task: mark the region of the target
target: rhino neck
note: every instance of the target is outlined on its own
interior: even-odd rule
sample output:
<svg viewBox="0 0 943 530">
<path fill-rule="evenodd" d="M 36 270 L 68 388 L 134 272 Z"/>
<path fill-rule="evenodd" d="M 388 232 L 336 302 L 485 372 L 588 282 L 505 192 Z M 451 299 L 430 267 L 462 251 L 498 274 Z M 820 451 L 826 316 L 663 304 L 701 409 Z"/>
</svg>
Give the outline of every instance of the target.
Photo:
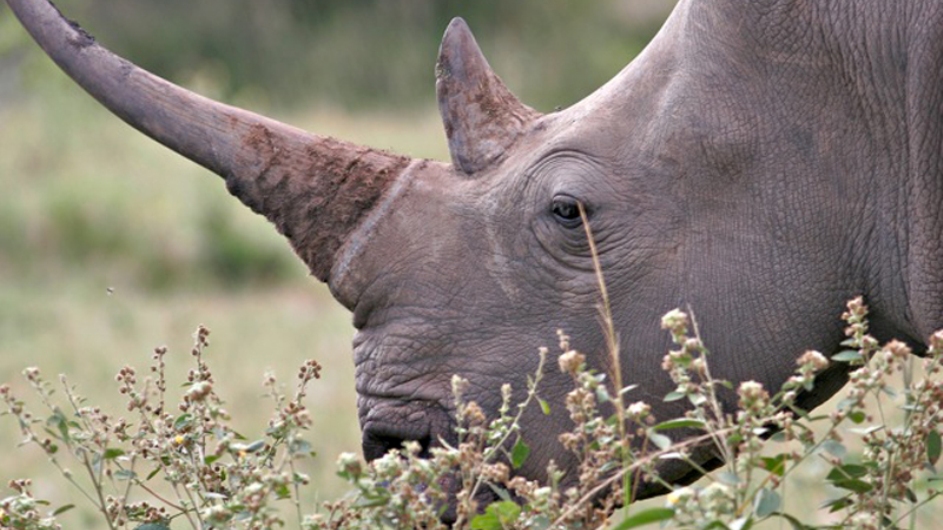
<svg viewBox="0 0 943 530">
<path fill-rule="evenodd" d="M 914 344 L 925 344 L 930 334 L 943 326 L 943 202 L 943 92 L 939 91 L 943 83 L 943 14 L 935 2 L 871 2 L 868 9 L 852 9 L 822 0 L 814 4 L 820 20 L 817 39 L 834 66 L 833 86 L 842 86 L 840 93 L 849 104 L 841 120 L 832 127 L 838 132 L 854 127 L 862 133 L 834 172 L 848 184 L 840 198 L 854 205 L 859 223 L 866 227 L 871 237 L 855 234 L 869 251 L 859 260 L 866 264 L 866 295 L 874 313 L 890 322 L 891 332 L 903 334 Z"/>
<path fill-rule="evenodd" d="M 593 115 L 595 130 L 619 129 L 620 149 L 656 169 L 649 178 L 667 178 L 678 203 L 683 245 L 691 246 L 691 259 L 680 266 L 682 297 L 697 299 L 704 276 L 695 269 L 706 266 L 695 257 L 722 247 L 759 269 L 772 260 L 780 269 L 760 272 L 779 285 L 783 275 L 821 279 L 819 288 L 837 322 L 845 300 L 862 293 L 870 304 L 878 336 L 897 336 L 919 345 L 943 322 L 943 172 L 941 166 L 943 87 L 943 22 L 926 23 L 913 35 L 901 30 L 915 14 L 894 4 L 880 20 L 866 20 L 844 7 L 824 2 L 739 2 L 683 0 L 646 50 L 606 86 L 554 119 L 576 122 Z M 765 242 L 760 246 L 745 243 L 751 239 Z"/>
<path fill-rule="evenodd" d="M 903 196 L 900 205 L 906 205 L 905 210 L 900 211 L 898 220 L 907 257 L 906 275 L 908 299 L 911 317 L 918 332 L 924 340 L 934 331 L 943 328 L 943 90 L 943 25 L 943 15 L 938 8 L 932 16 L 922 16 L 923 23 L 917 24 L 907 44 L 906 91 L 906 128 L 908 171 L 906 180 L 897 192 Z"/>
</svg>

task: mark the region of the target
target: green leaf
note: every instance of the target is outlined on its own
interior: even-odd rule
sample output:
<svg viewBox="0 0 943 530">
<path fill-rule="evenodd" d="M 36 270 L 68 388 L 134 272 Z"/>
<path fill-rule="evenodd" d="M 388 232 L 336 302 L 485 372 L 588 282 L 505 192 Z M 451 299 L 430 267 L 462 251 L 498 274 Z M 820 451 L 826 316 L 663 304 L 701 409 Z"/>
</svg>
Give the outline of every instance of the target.
<svg viewBox="0 0 943 530">
<path fill-rule="evenodd" d="M 661 431 L 682 428 L 698 428 L 696 429 L 706 430 L 707 426 L 705 422 L 701 420 L 684 418 L 670 420 L 657 424 L 651 428 L 657 431 Z"/>
<path fill-rule="evenodd" d="M 114 472 L 114 477 L 120 480 L 129 480 L 136 477 L 136 473 L 134 471 L 125 469 L 119 469 Z"/>
<path fill-rule="evenodd" d="M 674 509 L 663 507 L 655 507 L 633 513 L 611 529 L 614 530 L 625 530 L 671 519 L 675 513 Z"/>
<path fill-rule="evenodd" d="M 552 521 L 550 519 L 547 515 L 541 514 L 542 515 L 530 516 L 528 523 L 530 529 L 535 530 L 547 530 L 551 528 Z"/>
<path fill-rule="evenodd" d="M 860 435 L 867 435 L 880 430 L 884 430 L 887 426 L 882 425 L 872 425 L 862 428 L 848 428 L 849 432 Z"/>
<path fill-rule="evenodd" d="M 522 509 L 519 505 L 512 501 L 504 501 L 490 504 L 485 512 L 474 517 L 471 521 L 470 528 L 473 530 L 502 530 L 512 525 L 519 517 Z"/>
<path fill-rule="evenodd" d="M 145 479 L 145 482 L 148 481 L 159 473 L 163 468 L 159 467 L 155 467 L 147 476 Z"/>
<path fill-rule="evenodd" d="M 853 502 L 850 496 L 845 496 L 834 500 L 828 501 L 821 506 L 823 508 L 829 508 L 829 513 L 833 513 L 853 504 Z"/>
<path fill-rule="evenodd" d="M 782 453 L 773 457 L 762 457 L 763 468 L 770 473 L 780 477 L 784 476 L 785 470 L 785 463 L 788 458 L 788 454 Z"/>
<path fill-rule="evenodd" d="M 295 455 L 302 455 L 313 456 L 315 452 L 313 450 L 311 443 L 305 440 L 301 439 L 293 439 L 289 446 L 289 450 L 290 454 Z"/>
<path fill-rule="evenodd" d="M 52 415 L 47 419 L 46 424 L 51 427 L 54 427 L 58 430 L 61 440 L 67 443 L 70 443 L 69 426 L 67 420 L 59 408 L 57 406 L 54 410 Z"/>
<path fill-rule="evenodd" d="M 916 504 L 919 500 L 916 495 L 911 488 L 908 487 L 904 489 L 903 495 L 906 500 L 914 504 Z"/>
<path fill-rule="evenodd" d="M 867 416 L 864 412 L 859 410 L 855 410 L 848 414 L 848 418 L 855 424 L 861 424 L 866 420 Z"/>
<path fill-rule="evenodd" d="M 768 438 L 770 441 L 779 442 L 784 442 L 788 441 L 785 433 L 781 431 L 778 431 L 774 433 Z"/>
<path fill-rule="evenodd" d="M 76 506 L 73 504 L 66 504 L 56 509 L 51 515 L 54 517 L 66 512 L 74 508 Z"/>
<path fill-rule="evenodd" d="M 672 442 L 670 438 L 666 435 L 660 434 L 650 428 L 646 432 L 648 439 L 657 447 L 661 450 L 666 450 L 671 447 Z"/>
<path fill-rule="evenodd" d="M 831 483 L 838 488 L 846 489 L 855 493 L 865 493 L 873 489 L 872 485 L 864 481 L 857 479 L 848 479 L 850 480 L 834 481 Z"/>
<path fill-rule="evenodd" d="M 496 515 L 487 512 L 482 514 L 477 515 L 470 520 L 470 528 L 474 530 L 504 530 Z M 490 505 L 489 510 L 490 512 Z"/>
<path fill-rule="evenodd" d="M 511 464 L 514 469 L 518 469 L 523 465 L 530 453 L 530 447 L 524 442 L 523 438 L 519 438 L 511 451 Z"/>
<path fill-rule="evenodd" d="M 868 473 L 868 468 L 862 465 L 852 464 L 845 464 L 833 468 L 825 478 L 836 487 L 844 489 L 857 493 L 865 493 L 874 488 L 871 484 L 859 479 Z"/>
<path fill-rule="evenodd" d="M 259 439 L 245 447 L 245 451 L 248 453 L 254 453 L 264 448 L 267 442 L 263 439 Z"/>
<path fill-rule="evenodd" d="M 943 450 L 943 444 L 941 444 L 941 437 L 938 431 L 932 429 L 928 434 L 926 442 L 927 450 L 927 457 L 930 464 L 934 466 L 941 456 L 941 450 Z"/>
<path fill-rule="evenodd" d="M 498 497 L 500 499 L 504 501 L 511 501 L 512 499 L 510 493 L 506 489 L 489 483 L 487 484 L 490 488 Z"/>
<path fill-rule="evenodd" d="M 607 388 L 602 385 L 597 386 L 595 391 L 597 400 L 600 403 L 607 403 L 612 401 Z"/>
<path fill-rule="evenodd" d="M 825 451 L 838 458 L 843 458 L 847 453 L 847 448 L 841 443 L 833 439 L 829 439 L 822 443 L 822 447 Z"/>
<path fill-rule="evenodd" d="M 189 413 L 184 413 L 176 418 L 174 422 L 173 427 L 175 431 L 180 431 L 189 426 L 192 422 L 192 415 Z"/>
<path fill-rule="evenodd" d="M 802 523 L 795 517 L 786 513 L 778 512 L 771 515 L 781 517 L 788 521 L 792 527 L 793 530 L 806 530 L 810 528 Z"/>
<path fill-rule="evenodd" d="M 859 351 L 853 350 L 844 350 L 832 356 L 831 360 L 842 362 L 859 362 L 863 361 L 863 358 Z"/>
<path fill-rule="evenodd" d="M 774 513 L 780 508 L 781 500 L 780 496 L 776 491 L 765 488 L 761 488 L 754 497 L 754 503 L 753 507 L 754 513 L 758 518 L 764 518 L 768 517 Z"/>
<path fill-rule="evenodd" d="M 685 398 L 686 394 L 681 392 L 673 391 L 666 395 L 663 399 L 664 402 L 670 402 L 679 400 Z"/>
<path fill-rule="evenodd" d="M 551 410 L 548 402 L 545 400 L 539 397 L 537 397 L 538 403 L 544 415 L 548 415 L 548 417 L 551 413 Z"/>
<path fill-rule="evenodd" d="M 170 528 L 167 524 L 161 523 L 145 523 L 135 528 L 134 530 L 170 530 Z"/>
<path fill-rule="evenodd" d="M 366 497 L 361 497 L 352 504 L 353 508 L 358 509 L 377 507 L 386 505 L 389 501 L 389 495 L 376 495 L 378 496 Z"/>
<path fill-rule="evenodd" d="M 718 481 L 724 484 L 731 486 L 735 486 L 742 483 L 743 481 L 736 473 L 728 470 L 716 474 Z"/>
<path fill-rule="evenodd" d="M 119 448 L 109 448 L 105 450 L 105 451 L 102 457 L 103 459 L 108 460 L 114 459 L 125 454 L 123 450 Z"/>
<path fill-rule="evenodd" d="M 288 484 L 282 484 L 275 486 L 274 491 L 278 500 L 291 499 L 291 491 Z"/>
<path fill-rule="evenodd" d="M 826 477 L 826 480 L 833 482 L 843 480 L 862 477 L 867 474 L 868 470 L 866 466 L 855 464 L 844 464 L 833 468 Z"/>
</svg>

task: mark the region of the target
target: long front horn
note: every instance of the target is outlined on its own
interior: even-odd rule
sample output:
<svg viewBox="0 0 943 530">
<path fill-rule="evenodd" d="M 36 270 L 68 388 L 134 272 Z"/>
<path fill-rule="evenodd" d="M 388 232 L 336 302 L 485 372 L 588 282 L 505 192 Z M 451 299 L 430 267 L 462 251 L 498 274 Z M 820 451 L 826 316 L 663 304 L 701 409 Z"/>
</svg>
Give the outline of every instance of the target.
<svg viewBox="0 0 943 530">
<path fill-rule="evenodd" d="M 90 35 L 66 19 L 47 0 L 7 0 L 12 10 L 40 46 L 77 83 L 117 116 L 152 138 L 223 177 L 230 192 L 250 208 L 270 220 L 289 241 L 317 279 L 327 281 L 336 252 L 411 159 L 310 133 L 252 113 L 204 98 L 145 71 L 99 46 Z"/>
</svg>

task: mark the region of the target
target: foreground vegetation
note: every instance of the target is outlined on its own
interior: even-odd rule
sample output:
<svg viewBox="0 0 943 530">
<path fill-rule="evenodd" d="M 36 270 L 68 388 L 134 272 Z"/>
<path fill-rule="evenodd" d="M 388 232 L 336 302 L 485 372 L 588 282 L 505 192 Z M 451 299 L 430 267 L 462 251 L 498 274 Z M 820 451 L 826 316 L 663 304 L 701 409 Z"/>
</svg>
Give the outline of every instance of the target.
<svg viewBox="0 0 943 530">
<path fill-rule="evenodd" d="M 943 447 L 939 426 L 943 409 L 943 330 L 931 337 L 921 379 L 913 376 L 914 357 L 905 344 L 894 341 L 881 346 L 867 332 L 867 309 L 860 298 L 848 304 L 845 350 L 829 359 L 811 350 L 798 359 L 795 375 L 773 395 L 753 380 L 737 385 L 738 411 L 723 410 L 716 395 L 731 384 L 711 378 L 708 353 L 689 315 L 675 309 L 661 321 L 678 347 L 664 357 L 663 366 L 678 386 L 665 400 L 686 399 L 692 407 L 684 417 L 657 421 L 646 402 L 626 403 L 633 386 L 620 388 L 589 368 L 561 331 L 558 369 L 571 375 L 574 387 L 563 404 L 549 404 L 539 397 L 548 351 L 540 349 L 541 364 L 525 390 L 503 386 L 499 417 L 487 418 L 477 404 L 462 399 L 468 380 L 453 378 L 458 445 L 433 448 L 428 458 L 420 458 L 418 444 L 409 444 L 367 465 L 348 452 L 338 459 L 338 474 L 354 488 L 342 499 L 324 503 L 321 511 L 306 516 L 299 491 L 311 482 L 298 463 L 316 455 L 308 435 L 313 413 L 303 404 L 311 383 L 320 378 L 322 367 L 311 359 L 300 366 L 294 390 L 289 391 L 268 373 L 263 384 L 275 410 L 261 438 L 251 441 L 232 428 L 231 415 L 216 390 L 216 379 L 207 361 L 209 330 L 198 327 L 191 353 L 194 361 L 178 401 L 170 401 L 164 346 L 154 350 L 148 376 L 127 365 L 114 377 L 128 414 L 113 416 L 83 399 L 64 376 L 54 386 L 34 367 L 23 374 L 44 405 L 42 414 L 32 413 L 7 385 L 0 386 L 6 414 L 14 416 L 27 444 L 40 448 L 63 478 L 77 487 L 108 528 L 167 529 L 173 523 L 194 528 L 271 528 L 284 526 L 288 518 L 276 505 L 292 505 L 294 526 L 305 529 L 440 528 L 443 512 L 452 503 L 456 529 L 497 530 L 508 528 L 633 528 L 655 523 L 678 528 L 749 528 L 768 520 L 780 519 L 793 528 L 917 528 L 917 513 L 940 495 L 932 486 Z M 529 456 L 528 433 L 519 430 L 519 416 L 527 406 L 566 406 L 574 426 L 559 439 L 579 460 L 578 478 L 567 477 L 550 462 L 547 484 L 512 476 Z M 677 458 L 697 467 L 693 450 L 706 446 L 725 458 L 725 466 L 694 487 L 662 483 L 671 491 L 662 507 L 635 508 L 631 503 L 638 481 L 659 482 L 657 462 Z M 791 474 L 809 462 L 824 463 L 823 478 L 836 492 L 819 508 L 834 515 L 824 526 L 811 523 L 807 513 L 785 512 L 783 501 Z M 33 493 L 31 479 L 11 479 L 13 494 L 0 500 L 0 525 L 25 530 L 61 528 L 55 517 L 73 506 L 48 508 Z M 850 363 L 853 372 L 837 411 L 814 416 L 794 406 L 797 393 L 814 389 L 815 376 L 832 362 Z M 494 491 L 500 500 L 486 506 L 479 504 L 480 492 Z M 905 387 L 893 388 L 888 378 L 899 371 L 905 375 Z M 880 416 L 872 416 L 865 405 L 875 399 Z M 772 436 L 773 453 L 764 453 L 764 439 Z M 679 428 L 696 433 L 671 440 Z M 607 418 L 600 409 L 609 404 L 616 412 Z M 848 450 L 852 438 L 860 444 L 860 452 Z M 904 411 L 895 420 L 891 408 Z"/>
</svg>

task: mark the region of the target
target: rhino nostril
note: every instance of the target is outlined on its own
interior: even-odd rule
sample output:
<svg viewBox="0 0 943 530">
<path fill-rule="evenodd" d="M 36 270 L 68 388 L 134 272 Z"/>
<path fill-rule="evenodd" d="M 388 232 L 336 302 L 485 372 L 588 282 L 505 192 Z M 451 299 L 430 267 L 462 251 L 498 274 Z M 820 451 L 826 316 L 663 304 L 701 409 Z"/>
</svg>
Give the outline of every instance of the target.
<svg viewBox="0 0 943 530">
<path fill-rule="evenodd" d="M 417 455 L 421 458 L 428 458 L 432 455 L 430 453 L 431 441 L 431 437 L 427 436 L 417 440 L 420 444 L 420 451 Z"/>
</svg>

